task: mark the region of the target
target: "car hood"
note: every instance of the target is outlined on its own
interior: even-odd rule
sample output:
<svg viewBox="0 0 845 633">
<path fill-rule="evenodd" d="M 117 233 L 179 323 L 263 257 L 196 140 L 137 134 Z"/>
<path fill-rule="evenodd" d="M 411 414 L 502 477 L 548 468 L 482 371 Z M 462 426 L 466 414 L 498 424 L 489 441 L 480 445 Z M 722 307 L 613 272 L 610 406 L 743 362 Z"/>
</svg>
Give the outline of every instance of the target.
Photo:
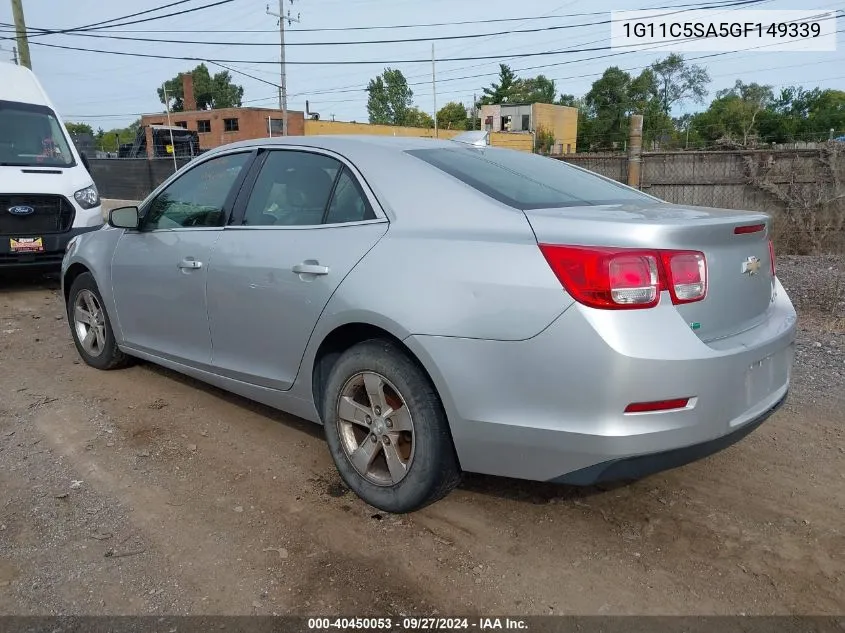
<svg viewBox="0 0 845 633">
<path fill-rule="evenodd" d="M 0 166 L 0 194 L 32 194 L 63 195 L 72 201 L 75 192 L 92 184 L 93 180 L 85 168 L 81 166 L 65 168 L 28 167 L 12 166 Z"/>
</svg>

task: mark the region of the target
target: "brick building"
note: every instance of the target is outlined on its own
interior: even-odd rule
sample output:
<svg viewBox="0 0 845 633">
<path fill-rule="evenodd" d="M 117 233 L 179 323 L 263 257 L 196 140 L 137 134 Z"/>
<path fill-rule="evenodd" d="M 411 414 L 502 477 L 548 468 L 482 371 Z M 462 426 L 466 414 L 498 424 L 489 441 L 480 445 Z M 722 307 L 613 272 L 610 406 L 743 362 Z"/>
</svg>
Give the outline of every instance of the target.
<svg viewBox="0 0 845 633">
<path fill-rule="evenodd" d="M 197 110 L 191 74 L 183 74 L 184 104 L 184 112 L 170 112 L 170 124 L 199 132 L 200 149 L 205 150 L 237 141 L 282 135 L 282 111 L 274 108 L 257 108 L 247 107 L 206 110 Z M 288 111 L 288 136 L 304 136 L 304 113 L 300 111 Z M 158 125 L 168 125 L 167 113 L 144 114 L 141 118 L 141 126 Z M 152 147 L 152 140 L 148 139 L 147 147 Z"/>
</svg>

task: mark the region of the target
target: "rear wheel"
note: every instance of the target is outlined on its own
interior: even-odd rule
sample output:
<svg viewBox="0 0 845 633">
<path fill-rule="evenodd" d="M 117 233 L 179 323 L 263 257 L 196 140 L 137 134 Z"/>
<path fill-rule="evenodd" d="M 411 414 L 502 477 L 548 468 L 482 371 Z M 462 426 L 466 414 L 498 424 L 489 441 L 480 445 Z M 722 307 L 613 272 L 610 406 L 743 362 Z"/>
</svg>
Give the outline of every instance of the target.
<svg viewBox="0 0 845 633">
<path fill-rule="evenodd" d="M 104 303 L 93 277 L 90 273 L 83 273 L 76 277 L 70 289 L 67 305 L 68 318 L 76 348 L 85 363 L 98 369 L 105 370 L 120 368 L 129 364 L 130 358 L 118 348 Z"/>
<path fill-rule="evenodd" d="M 460 470 L 442 404 L 428 377 L 402 350 L 388 341 L 370 340 L 353 346 L 340 357 L 330 372 L 325 391 L 323 404 L 325 433 L 332 456 L 344 482 L 366 502 L 382 510 L 397 513 L 413 511 L 440 499 L 460 482 Z"/>
</svg>

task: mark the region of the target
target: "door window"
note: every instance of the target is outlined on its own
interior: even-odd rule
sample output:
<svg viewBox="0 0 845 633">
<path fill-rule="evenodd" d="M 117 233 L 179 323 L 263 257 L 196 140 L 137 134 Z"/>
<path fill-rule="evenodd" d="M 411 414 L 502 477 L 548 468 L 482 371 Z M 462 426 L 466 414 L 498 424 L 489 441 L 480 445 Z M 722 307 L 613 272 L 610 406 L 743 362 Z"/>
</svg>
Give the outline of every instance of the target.
<svg viewBox="0 0 845 633">
<path fill-rule="evenodd" d="M 147 230 L 189 227 L 214 227 L 222 225 L 225 204 L 231 190 L 241 171 L 248 161 L 251 153 L 230 154 L 209 160 L 188 171 L 163 190 L 152 202 L 145 216 L 143 228 Z"/>
<path fill-rule="evenodd" d="M 321 224 L 338 173 L 342 166 L 339 161 L 324 155 L 298 151 L 272 151 L 268 155 L 251 193 L 242 224 L 250 226 L 297 226 Z"/>
</svg>

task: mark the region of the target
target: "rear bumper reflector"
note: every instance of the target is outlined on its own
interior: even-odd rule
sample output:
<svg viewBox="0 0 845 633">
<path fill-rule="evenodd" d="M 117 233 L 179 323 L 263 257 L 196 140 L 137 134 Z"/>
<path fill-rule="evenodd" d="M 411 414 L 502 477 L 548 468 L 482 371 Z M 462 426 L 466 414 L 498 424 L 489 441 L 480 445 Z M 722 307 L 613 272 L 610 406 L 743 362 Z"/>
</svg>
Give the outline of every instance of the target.
<svg viewBox="0 0 845 633">
<path fill-rule="evenodd" d="M 734 234 L 746 234 L 760 232 L 765 230 L 765 224 L 758 224 L 754 225 L 739 226 L 734 228 Z"/>
<path fill-rule="evenodd" d="M 674 399 L 648 402 L 634 403 L 629 404 L 625 409 L 624 413 L 640 413 L 658 411 L 662 411 L 686 408 L 691 398 L 678 398 Z"/>
</svg>

